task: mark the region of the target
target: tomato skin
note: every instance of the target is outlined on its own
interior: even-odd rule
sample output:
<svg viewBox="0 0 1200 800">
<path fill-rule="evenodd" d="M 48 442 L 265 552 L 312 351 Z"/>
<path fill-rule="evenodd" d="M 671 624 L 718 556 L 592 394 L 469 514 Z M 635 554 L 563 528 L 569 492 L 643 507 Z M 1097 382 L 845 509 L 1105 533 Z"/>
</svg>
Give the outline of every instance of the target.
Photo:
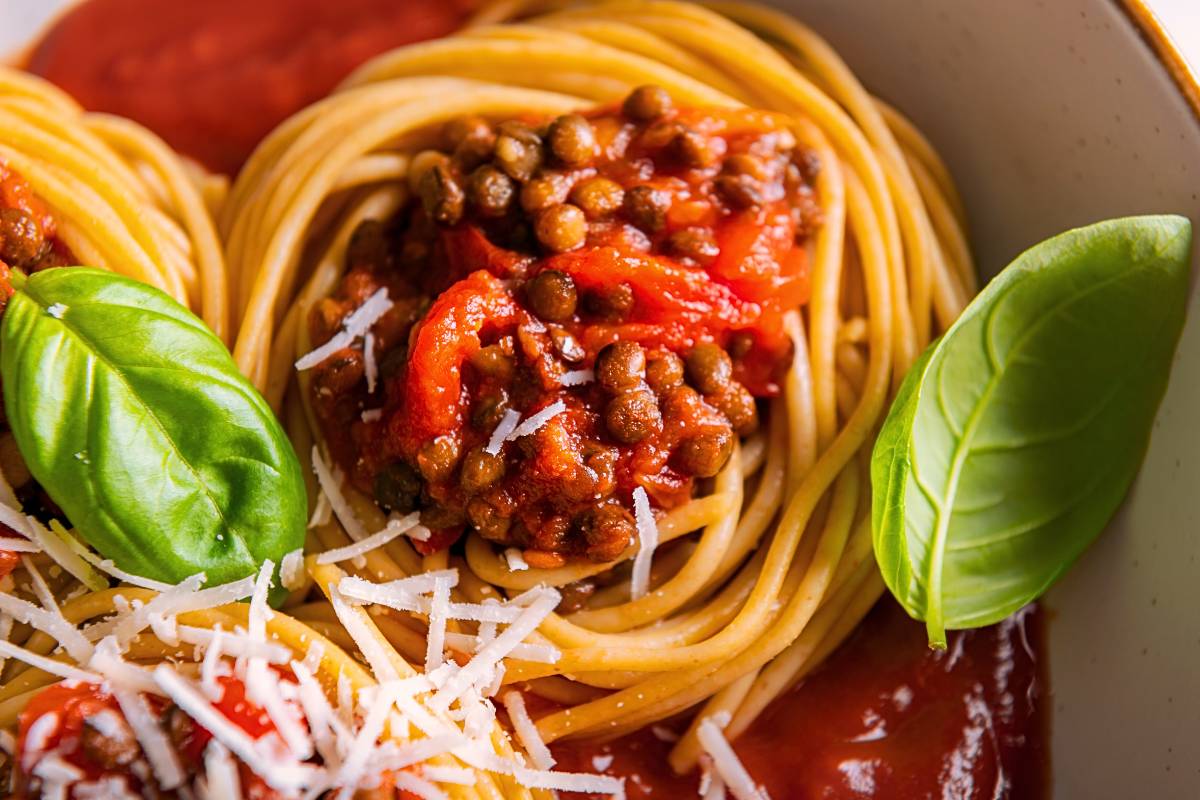
<svg viewBox="0 0 1200 800">
<path fill-rule="evenodd" d="M 483 335 L 490 330 L 510 328 L 517 323 L 518 306 L 499 278 L 483 270 L 474 272 L 439 295 L 420 324 L 406 365 L 401 393 L 404 413 L 394 415 L 389 422 L 390 439 L 399 443 L 404 455 L 413 460 L 422 444 L 444 434 L 458 435 L 463 426 L 463 364 L 481 348 Z"/>
</svg>

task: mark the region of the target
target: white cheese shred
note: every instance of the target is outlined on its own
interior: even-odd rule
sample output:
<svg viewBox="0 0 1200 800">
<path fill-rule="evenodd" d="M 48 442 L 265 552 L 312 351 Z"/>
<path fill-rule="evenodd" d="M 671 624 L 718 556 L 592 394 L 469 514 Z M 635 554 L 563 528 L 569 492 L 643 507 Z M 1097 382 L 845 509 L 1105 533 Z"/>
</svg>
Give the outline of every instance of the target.
<svg viewBox="0 0 1200 800">
<path fill-rule="evenodd" d="M 148 706 L 143 696 L 136 692 L 114 687 L 112 693 L 148 760 L 160 787 L 168 791 L 184 784 L 185 774 L 178 755 L 165 730 Z"/>
<path fill-rule="evenodd" d="M 517 548 L 507 548 L 503 553 L 504 558 L 510 571 L 514 572 L 528 570 L 529 566 L 523 556 L 523 552 Z"/>
<path fill-rule="evenodd" d="M 587 369 L 583 369 L 564 372 L 559 379 L 559 384 L 564 387 L 571 387 L 589 384 L 595 380 L 595 374 L 593 370 Z"/>
<path fill-rule="evenodd" d="M 317 564 L 331 564 L 363 556 L 367 553 L 381 547 L 394 539 L 419 527 L 420 512 L 413 512 L 403 518 L 390 520 L 383 529 L 361 540 L 340 548 L 334 548 L 326 551 L 317 556 Z M 423 529 L 427 539 L 429 533 L 428 529 Z"/>
<path fill-rule="evenodd" d="M 516 690 L 505 692 L 501 699 L 508 714 L 516 735 L 535 767 L 542 770 L 550 770 L 556 762 L 549 749 L 544 742 L 527 710 L 523 696 Z"/>
<path fill-rule="evenodd" d="M 653 554 L 658 545 L 658 530 L 645 489 L 639 486 L 633 490 L 635 521 L 639 536 L 639 548 L 633 562 L 630 581 L 631 597 L 636 600 L 648 594 Z"/>
<path fill-rule="evenodd" d="M 343 321 L 343 328 L 328 341 L 302 357 L 295 362 L 295 370 L 304 371 L 319 365 L 336 352 L 351 345 L 358 338 L 365 335 L 378 320 L 392 308 L 393 303 L 388 298 L 387 288 L 381 288 L 370 297 Z"/>
<path fill-rule="evenodd" d="M 503 444 L 508 441 L 520 422 L 521 417 L 520 413 L 512 409 L 507 409 L 504 413 L 493 432 L 484 451 L 493 456 L 499 455 Z"/>
<path fill-rule="evenodd" d="M 206 747 L 204 753 L 205 783 L 204 800 L 225 800 L 225 798 L 238 798 L 242 797 L 238 768 L 228 749 L 217 740 L 213 738 Z"/>
<path fill-rule="evenodd" d="M 702 748 L 712 761 L 712 767 L 733 796 L 739 800 L 770 800 L 766 790 L 755 782 L 724 735 L 723 729 L 729 722 L 728 712 L 721 712 L 701 721 L 697 731 L 697 737 Z"/>
<path fill-rule="evenodd" d="M 368 535 L 366 530 L 340 489 L 341 480 L 340 476 L 336 476 L 322 458 L 318 447 L 314 445 L 312 452 L 312 465 L 322 492 L 342 526 L 353 541 L 360 541 Z"/>
<path fill-rule="evenodd" d="M 506 437 L 506 441 L 512 441 L 536 433 L 556 416 L 566 411 L 566 405 L 562 400 L 558 400 L 527 418 Z"/>
<path fill-rule="evenodd" d="M 363 343 L 364 372 L 367 383 L 367 389 L 369 394 L 374 394 L 376 388 L 378 373 L 378 369 L 375 354 L 375 340 L 374 336 L 371 332 L 367 332 L 364 337 Z"/>
<path fill-rule="evenodd" d="M 282 586 L 289 591 L 295 591 L 303 587 L 305 580 L 303 548 L 299 548 L 284 555 L 280 563 L 280 578 Z"/>
</svg>

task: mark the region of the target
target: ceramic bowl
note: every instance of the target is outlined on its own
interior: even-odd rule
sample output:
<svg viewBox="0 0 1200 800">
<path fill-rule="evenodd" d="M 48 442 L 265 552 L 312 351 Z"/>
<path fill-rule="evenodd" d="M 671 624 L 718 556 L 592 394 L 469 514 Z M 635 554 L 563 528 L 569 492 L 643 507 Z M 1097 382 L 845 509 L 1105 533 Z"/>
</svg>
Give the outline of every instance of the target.
<svg viewBox="0 0 1200 800">
<path fill-rule="evenodd" d="M 1200 222 L 1200 89 L 1141 0 L 775 0 L 828 38 L 869 88 L 907 113 L 939 148 L 965 197 L 978 263 L 989 276 L 1030 245 L 1062 230 L 1110 217 L 1172 211 Z M 1114 524 L 1048 596 L 1054 797 L 1070 800 L 1200 797 L 1200 382 L 1200 315 L 1195 300 L 1143 470 Z M 47 13 L 71 0 L 0 0 L 0 51 L 10 51 L 31 36 Z"/>
</svg>

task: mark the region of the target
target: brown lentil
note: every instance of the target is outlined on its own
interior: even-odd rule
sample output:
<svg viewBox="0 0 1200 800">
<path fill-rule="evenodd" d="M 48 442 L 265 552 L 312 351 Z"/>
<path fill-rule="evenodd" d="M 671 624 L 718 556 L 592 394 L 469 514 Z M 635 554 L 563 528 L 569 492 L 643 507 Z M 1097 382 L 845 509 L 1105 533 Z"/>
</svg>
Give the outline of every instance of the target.
<svg viewBox="0 0 1200 800">
<path fill-rule="evenodd" d="M 566 200 L 570 187 L 566 176 L 557 172 L 544 172 L 522 185 L 520 197 L 521 207 L 527 212 L 532 213 L 543 210 L 562 203 Z"/>
<path fill-rule="evenodd" d="M 442 435 L 426 443 L 421 449 L 417 456 L 417 466 L 422 476 L 429 482 L 439 482 L 448 479 L 457 465 L 460 453 L 458 440 L 454 437 L 449 435 Z"/>
<path fill-rule="evenodd" d="M 503 396 L 489 397 L 477 402 L 472 414 L 472 424 L 476 429 L 490 434 L 499 422 L 508 406 L 507 397 Z"/>
<path fill-rule="evenodd" d="M 662 394 L 683 384 L 684 378 L 684 363 L 677 355 L 668 351 L 661 351 L 650 356 L 646 365 L 646 380 L 651 389 L 658 393 Z"/>
<path fill-rule="evenodd" d="M 421 491 L 420 477 L 412 467 L 403 462 L 395 462 L 380 470 L 373 483 L 373 494 L 376 501 L 385 511 L 394 511 L 400 513 L 408 513 L 416 507 Z"/>
<path fill-rule="evenodd" d="M 559 117 L 552 122 L 547 133 L 547 141 L 551 154 L 561 163 L 568 166 L 577 167 L 585 165 L 594 158 L 596 150 L 596 138 L 590 123 L 583 117 L 577 114 L 567 114 Z"/>
<path fill-rule="evenodd" d="M 578 524 L 587 545 L 587 554 L 590 559 L 600 562 L 612 561 L 621 555 L 633 542 L 636 536 L 637 529 L 631 514 L 624 508 L 614 503 L 609 503 L 597 507 L 582 514 Z"/>
<path fill-rule="evenodd" d="M 712 164 L 721 154 L 714 142 L 698 131 L 687 129 L 683 129 L 672 138 L 670 145 L 670 152 L 673 157 L 685 166 L 693 168 L 701 168 Z"/>
<path fill-rule="evenodd" d="M 645 389 L 634 389 L 623 392 L 610 400 L 605 410 L 605 424 L 612 437 L 625 444 L 632 444 L 638 442 L 661 429 L 662 421 L 656 398 L 653 393 Z"/>
<path fill-rule="evenodd" d="M 687 375 L 691 384 L 704 394 L 713 394 L 722 390 L 730 381 L 732 373 L 732 363 L 727 353 L 717 345 L 710 343 L 701 343 L 692 348 L 686 358 Z"/>
<path fill-rule="evenodd" d="M 613 321 L 622 321 L 632 312 L 635 302 L 635 298 L 632 288 L 626 282 L 609 287 L 605 291 L 591 292 L 585 296 L 585 306 L 588 313 L 601 318 Z"/>
<path fill-rule="evenodd" d="M 501 379 L 506 379 L 511 376 L 515 367 L 515 362 L 511 355 L 505 353 L 501 346 L 494 344 L 483 347 L 472 355 L 470 361 L 472 365 L 480 374 Z"/>
<path fill-rule="evenodd" d="M 723 175 L 717 178 L 715 184 L 718 191 L 726 201 L 736 208 L 743 209 L 753 207 L 763 203 L 763 195 L 761 183 L 748 174 L 739 174 L 737 175 Z"/>
<path fill-rule="evenodd" d="M 731 381 L 720 392 L 704 398 L 724 414 L 737 434 L 744 437 L 752 434 L 758 429 L 759 421 L 755 399 L 743 385 L 735 381 Z"/>
<path fill-rule="evenodd" d="M 444 153 L 434 150 L 426 150 L 419 153 L 411 160 L 407 176 L 410 190 L 419 195 L 423 179 L 430 170 L 439 165 L 448 166 L 451 160 Z"/>
<path fill-rule="evenodd" d="M 494 504 L 481 495 L 469 499 L 467 506 L 467 515 L 470 522 L 483 538 L 493 541 L 506 542 L 512 523 L 512 518 Z"/>
<path fill-rule="evenodd" d="M 627 97 L 622 106 L 622 110 L 625 115 L 633 120 L 646 122 L 662 117 L 672 109 L 672 100 L 667 91 L 661 87 L 652 85 L 646 85 L 637 88 Z"/>
<path fill-rule="evenodd" d="M 481 116 L 473 115 L 467 115 L 452 119 L 443 127 L 443 136 L 447 150 L 453 150 L 466 141 L 479 140 L 494 140 L 495 133 L 490 122 Z"/>
<path fill-rule="evenodd" d="M 468 184 L 468 196 L 474 208 L 484 217 L 496 218 L 504 216 L 511 204 L 516 191 L 513 181 L 503 172 L 493 166 L 485 164 L 479 167 L 471 174 Z"/>
<path fill-rule="evenodd" d="M 676 231 L 669 236 L 666 243 L 668 250 L 673 254 L 680 257 L 690 259 L 700 265 L 706 265 L 712 262 L 720 253 L 720 249 L 711 231 L 706 228 L 688 228 Z"/>
<path fill-rule="evenodd" d="M 646 232 L 653 233 L 660 231 L 665 225 L 667 212 L 670 206 L 670 197 L 665 191 L 646 185 L 639 185 L 631 188 L 625 193 L 622 207 L 625 214 L 634 225 Z"/>
<path fill-rule="evenodd" d="M 554 252 L 565 252 L 579 248 L 586 242 L 588 226 L 584 213 L 576 206 L 569 204 L 562 204 L 545 209 L 540 212 L 536 221 L 535 232 L 540 243 L 546 248 Z"/>
<path fill-rule="evenodd" d="M 500 125 L 494 148 L 495 164 L 512 178 L 519 181 L 529 180 L 541 164 L 543 159 L 541 138 L 527 125 L 517 122 L 505 122 Z"/>
<path fill-rule="evenodd" d="M 601 348 L 596 358 L 595 371 L 597 380 L 604 389 L 615 394 L 640 384 L 646 373 L 646 359 L 644 349 L 634 341 L 618 341 Z"/>
<path fill-rule="evenodd" d="M 715 476 L 727 462 L 731 455 L 734 441 L 732 433 L 727 430 L 720 430 L 694 435 L 682 441 L 673 454 L 676 466 L 685 474 L 703 478 Z"/>
<path fill-rule="evenodd" d="M 612 180 L 602 177 L 593 177 L 579 182 L 570 193 L 570 201 L 582 209 L 587 218 L 593 220 L 607 217 L 621 208 L 624 198 L 624 190 L 619 184 Z"/>
<path fill-rule="evenodd" d="M 503 477 L 505 467 L 503 457 L 486 452 L 482 447 L 476 447 L 469 452 L 464 460 L 460 478 L 460 482 L 463 489 L 467 494 L 476 494 L 484 489 L 491 487 Z"/>
<path fill-rule="evenodd" d="M 554 322 L 564 322 L 574 315 L 577 304 L 577 295 L 574 281 L 569 275 L 557 270 L 544 270 L 527 284 L 527 297 L 533 312 L 543 319 Z"/>
<path fill-rule="evenodd" d="M 426 213 L 436 222 L 442 225 L 451 226 L 457 224 L 462 217 L 465 197 L 462 189 L 454 178 L 447 166 L 439 164 L 431 168 L 420 181 L 420 194 Z"/>
<path fill-rule="evenodd" d="M 37 222 L 33 217 L 18 208 L 0 207 L 0 260 L 11 266 L 18 267 L 25 267 L 33 264 L 41 257 L 45 243 L 42 231 Z"/>
<path fill-rule="evenodd" d="M 765 166 L 761 160 L 750 154 L 738 153 L 726 158 L 722 167 L 723 172 L 730 175 L 748 175 L 758 181 L 766 180 L 768 176 Z"/>
</svg>

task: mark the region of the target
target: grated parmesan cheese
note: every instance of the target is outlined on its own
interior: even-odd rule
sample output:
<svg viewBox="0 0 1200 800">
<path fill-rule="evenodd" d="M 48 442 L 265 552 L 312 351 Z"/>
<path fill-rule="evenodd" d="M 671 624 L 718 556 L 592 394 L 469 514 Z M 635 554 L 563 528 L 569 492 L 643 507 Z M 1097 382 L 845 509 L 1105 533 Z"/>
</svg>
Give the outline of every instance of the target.
<svg viewBox="0 0 1200 800">
<path fill-rule="evenodd" d="M 302 357 L 295 362 L 295 370 L 304 371 L 317 366 L 339 350 L 349 346 L 357 339 L 367 333 L 370 329 L 394 304 L 388 298 L 387 288 L 380 288 L 357 309 L 345 318 L 342 329 L 328 341 Z"/>
<path fill-rule="evenodd" d="M 717 775 L 737 800 L 769 800 L 769 796 L 764 788 L 756 784 L 723 734 L 723 728 L 729 723 L 729 713 L 721 712 L 701 721 L 696 732 L 701 746 L 712 761 L 712 765 Z"/>
<path fill-rule="evenodd" d="M 378 373 L 378 368 L 375 353 L 375 339 L 373 333 L 368 331 L 364 336 L 363 343 L 364 372 L 367 383 L 367 389 L 369 394 L 374 394 L 376 388 Z"/>
<path fill-rule="evenodd" d="M 361 420 L 365 423 L 369 423 L 377 421 L 381 419 L 384 411 L 380 408 L 374 408 L 376 409 L 363 410 L 360 416 Z"/>
<path fill-rule="evenodd" d="M 84 682 L 100 683 L 106 680 L 99 675 L 33 652 L 13 644 L 5 640 L 0 640 L 0 654 L 8 658 L 13 658 L 49 673 L 63 678 L 77 680 Z"/>
<path fill-rule="evenodd" d="M 646 595 L 649 589 L 652 559 L 658 544 L 658 531 L 645 489 L 639 486 L 633 490 L 635 521 L 639 536 L 639 548 L 633 562 L 630 581 L 631 597 L 635 600 Z"/>
<path fill-rule="evenodd" d="M 295 591 L 300 589 L 304 586 L 305 580 L 303 548 L 298 548 L 283 556 L 280 563 L 280 578 L 282 586 L 289 591 Z"/>
<path fill-rule="evenodd" d="M 582 369 L 564 372 L 559 379 L 560 386 L 569 387 L 584 385 L 593 382 L 595 378 L 594 370 L 588 369 Z"/>
<path fill-rule="evenodd" d="M 523 553 L 519 548 L 507 548 L 503 553 L 504 558 L 510 571 L 523 571 L 529 569 L 529 564 L 524 560 Z"/>
<path fill-rule="evenodd" d="M 536 768 L 543 770 L 550 770 L 556 762 L 549 749 L 544 742 L 528 712 L 522 695 L 517 691 L 508 691 L 502 698 L 502 703 L 509 716 L 518 739 Z"/>
<path fill-rule="evenodd" d="M 494 456 L 499 455 L 503 444 L 508 441 L 520 422 L 521 417 L 520 413 L 510 408 L 505 411 L 493 432 L 485 449 L 486 453 Z"/>
<path fill-rule="evenodd" d="M 386 544 L 399 536 L 419 527 L 420 512 L 413 512 L 403 518 L 389 520 L 383 529 L 361 540 L 340 548 L 329 549 L 317 556 L 317 564 L 331 564 L 360 557 Z M 422 528 L 426 539 L 430 534 L 429 529 Z"/>
<path fill-rule="evenodd" d="M 113 686 L 112 692 L 125 718 L 142 748 L 158 782 L 163 789 L 170 790 L 180 786 L 186 778 L 179 758 L 165 730 L 151 711 L 141 694 Z"/>
<path fill-rule="evenodd" d="M 556 416 L 566 411 L 566 405 L 562 400 L 558 400 L 529 417 L 519 425 L 506 437 L 506 441 L 512 441 L 535 433 L 543 427 Z"/>
<path fill-rule="evenodd" d="M 341 479 L 340 472 L 335 475 L 322 459 L 318 447 L 314 445 L 312 452 L 312 465 L 322 492 L 342 526 L 353 541 L 359 541 L 367 537 L 367 532 L 340 489 Z"/>
<path fill-rule="evenodd" d="M 211 739 L 204 752 L 205 783 L 204 788 L 204 800 L 224 800 L 242 797 L 238 768 L 228 749 L 215 739 Z"/>
</svg>

